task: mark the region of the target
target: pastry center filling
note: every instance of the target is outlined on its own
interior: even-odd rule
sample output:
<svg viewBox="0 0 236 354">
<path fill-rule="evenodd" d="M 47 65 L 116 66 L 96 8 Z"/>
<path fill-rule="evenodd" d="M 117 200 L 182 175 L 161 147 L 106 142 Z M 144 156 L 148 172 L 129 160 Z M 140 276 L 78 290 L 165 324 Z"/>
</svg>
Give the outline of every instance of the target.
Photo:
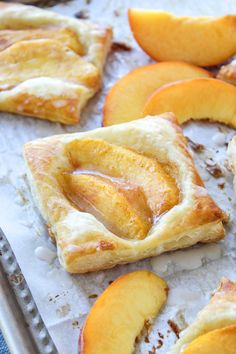
<svg viewBox="0 0 236 354">
<path fill-rule="evenodd" d="M 156 159 L 151 158 L 124 147 L 109 143 L 103 140 L 97 139 L 85 139 L 71 142 L 66 147 L 67 153 L 73 167 L 73 170 L 63 174 L 61 179 L 64 192 L 68 199 L 81 211 L 87 212 L 92 214 L 106 226 L 110 231 L 123 238 L 134 239 L 140 240 L 146 237 L 150 229 L 157 219 L 165 212 L 169 210 L 179 202 L 179 191 L 173 178 Z"/>
<path fill-rule="evenodd" d="M 44 29 L 22 30 L 15 31 L 13 30 L 0 30 L 0 91 L 14 87 L 27 80 L 37 78 L 45 77 L 56 78 L 76 84 L 81 84 L 93 88 L 99 76 L 98 69 L 92 64 L 83 59 L 83 48 L 76 35 L 70 28 L 54 28 L 52 29 Z"/>
<path fill-rule="evenodd" d="M 78 38 L 78 36 L 72 29 L 64 27 L 58 26 L 50 26 L 43 28 L 35 28 L 11 29 L 6 29 L 0 30 L 0 51 L 4 50 L 12 45 L 17 42 L 22 41 L 34 40 L 45 39 L 52 39 L 58 41 L 72 50 L 79 55 L 84 55 L 84 50 L 82 45 Z"/>
</svg>

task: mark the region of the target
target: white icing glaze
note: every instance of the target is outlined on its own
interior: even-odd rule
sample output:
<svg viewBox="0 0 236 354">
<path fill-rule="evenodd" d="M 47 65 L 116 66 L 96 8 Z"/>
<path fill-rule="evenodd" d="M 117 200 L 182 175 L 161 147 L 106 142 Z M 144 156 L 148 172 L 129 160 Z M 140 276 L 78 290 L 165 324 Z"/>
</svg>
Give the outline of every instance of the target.
<svg viewBox="0 0 236 354">
<path fill-rule="evenodd" d="M 210 261 L 216 260 L 220 258 L 222 253 L 222 249 L 220 244 L 211 244 L 195 248 L 189 249 L 182 251 L 178 251 L 172 254 L 168 255 L 163 255 L 152 259 L 151 262 L 153 270 L 158 273 L 163 273 L 167 272 L 168 268 L 172 267 L 174 271 L 193 270 L 198 268 L 202 266 L 203 260 Z"/>
<path fill-rule="evenodd" d="M 151 259 L 151 263 L 153 270 L 157 273 L 164 273 L 168 270 L 168 266 L 171 264 L 171 260 L 169 256 L 167 255 L 162 255 Z"/>
<path fill-rule="evenodd" d="M 212 141 L 218 146 L 224 146 L 226 137 L 224 136 L 226 135 L 221 132 L 219 132 L 215 134 L 212 137 Z"/>
<path fill-rule="evenodd" d="M 76 98 L 77 96 L 76 92 L 88 92 L 89 90 L 85 87 L 81 85 L 68 82 L 64 82 L 65 81 L 59 79 L 46 77 L 42 77 L 38 78 L 35 78 L 27 80 L 20 84 L 10 91 L 1 92 L 0 97 L 1 101 L 5 99 L 5 96 L 14 95 L 20 93 L 25 93 L 39 97 L 47 99 L 59 96 L 63 96 L 72 98 Z M 18 108 L 20 109 L 20 105 Z M 62 84 L 63 81 L 63 85 Z"/>
<path fill-rule="evenodd" d="M 35 254 L 37 258 L 43 261 L 45 261 L 50 264 L 54 259 L 56 256 L 56 252 L 49 249 L 49 248 L 41 246 L 40 246 L 35 249 Z"/>
<path fill-rule="evenodd" d="M 201 249 L 192 249 L 186 252 L 184 251 L 177 252 L 176 256 L 174 253 L 173 262 L 174 264 L 179 271 L 182 270 L 192 270 L 201 267 L 202 263 L 203 253 Z"/>
</svg>

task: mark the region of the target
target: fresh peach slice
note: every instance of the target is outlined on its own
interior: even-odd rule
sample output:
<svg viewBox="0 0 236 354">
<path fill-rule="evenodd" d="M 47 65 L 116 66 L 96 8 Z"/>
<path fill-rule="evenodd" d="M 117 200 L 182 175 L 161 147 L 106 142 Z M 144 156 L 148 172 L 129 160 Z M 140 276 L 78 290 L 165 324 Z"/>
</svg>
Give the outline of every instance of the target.
<svg viewBox="0 0 236 354">
<path fill-rule="evenodd" d="M 156 160 L 143 155 L 124 147 L 109 143 L 104 140 L 98 139 L 84 139 L 82 140 L 76 140 L 66 145 L 67 152 L 74 166 L 84 170 L 96 171 L 111 177 L 120 178 L 134 186 L 139 187 L 143 190 L 148 205 L 155 217 L 168 210 L 178 203 L 179 197 L 179 191 L 174 180 Z"/>
<path fill-rule="evenodd" d="M 140 333 L 146 321 L 150 321 L 154 319 L 166 301 L 168 288 L 166 282 L 156 275 L 147 271 L 138 271 L 122 276 L 112 283 L 103 293 L 93 306 L 87 318 L 80 337 L 80 343 L 79 354 L 131 354 L 134 352 L 135 340 Z"/>
<path fill-rule="evenodd" d="M 225 354 L 235 354 L 236 350 L 236 325 L 231 326 L 211 331 L 206 334 L 202 335 L 194 340 L 182 353 L 185 354 L 218 354 L 216 353 Z"/>
<path fill-rule="evenodd" d="M 223 62 L 236 53 L 236 15 L 229 15 L 218 17 L 195 17 L 181 16 L 179 17 L 167 12 L 153 10 L 133 9 L 129 9 L 129 23 L 134 36 L 141 48 L 155 60 L 166 61 L 170 60 L 179 61 L 184 61 L 201 66 L 209 66 L 216 65 Z"/>
<path fill-rule="evenodd" d="M 145 197 L 141 190 L 123 181 L 114 179 L 110 179 L 100 175 L 95 175 L 81 172 L 78 174 L 64 174 L 64 189 L 69 198 L 78 206 L 80 210 L 91 213 L 113 232 L 121 237 L 133 239 L 141 239 L 145 238 L 151 226 L 152 216 L 151 212 L 147 205 Z"/>
<path fill-rule="evenodd" d="M 130 72 L 116 83 L 109 92 L 106 98 L 103 113 L 103 125 L 106 126 L 122 123 L 140 118 L 144 105 L 149 96 L 157 89 L 163 85 L 174 81 L 202 77 L 210 77 L 211 75 L 208 71 L 190 64 L 182 62 L 163 62 L 161 63 L 148 65 L 140 67 Z"/>
<path fill-rule="evenodd" d="M 183 123 L 191 119 L 208 119 L 226 124 L 236 128 L 236 87 L 220 80 L 208 78 L 197 78 L 199 79 L 185 80 L 163 86 L 150 96 L 144 107 L 143 116 L 150 115 L 156 115 L 165 112 L 173 112 L 177 117 L 179 123 Z"/>
</svg>

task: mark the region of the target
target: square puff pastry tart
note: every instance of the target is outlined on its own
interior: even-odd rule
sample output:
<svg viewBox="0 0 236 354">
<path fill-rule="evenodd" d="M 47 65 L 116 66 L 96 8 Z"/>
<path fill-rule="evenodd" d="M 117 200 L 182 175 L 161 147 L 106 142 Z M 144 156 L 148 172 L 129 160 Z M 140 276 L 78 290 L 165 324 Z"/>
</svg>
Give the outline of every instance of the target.
<svg viewBox="0 0 236 354">
<path fill-rule="evenodd" d="M 4 111 L 37 117 L 67 124 L 73 124 L 78 123 L 80 112 L 87 102 L 100 88 L 103 65 L 110 47 L 112 33 L 111 29 L 82 20 L 67 17 L 31 6 L 16 4 L 7 4 L 0 1 L 0 111 Z"/>
<path fill-rule="evenodd" d="M 180 334 L 180 339 L 176 343 L 170 350 L 167 354 L 178 354 L 185 353 L 185 349 L 189 347 L 187 346 L 191 343 L 197 338 L 207 333 L 218 329 L 229 328 L 234 328 L 228 326 L 236 326 L 236 284 L 228 279 L 223 278 L 219 287 L 211 299 L 211 301 L 199 312 L 195 321 Z M 204 348 L 204 353 L 212 353 L 216 354 L 220 352 L 210 351 L 213 349 L 211 348 Z M 198 354 L 202 353 L 200 346 L 198 344 Z M 220 343 L 221 339 L 220 334 L 219 333 L 217 339 Z M 207 345 L 207 341 L 205 341 L 204 345 Z M 228 353 L 228 350 L 222 352 Z M 208 349 L 209 351 L 205 350 Z"/>
<path fill-rule="evenodd" d="M 170 112 L 156 117 L 148 117 L 140 120 L 86 132 L 54 136 L 30 142 L 25 145 L 24 155 L 28 169 L 28 176 L 37 205 L 49 228 L 50 235 L 56 240 L 60 262 L 71 273 L 81 273 L 103 269 L 157 255 L 167 251 L 188 247 L 199 242 L 212 242 L 223 238 L 225 233 L 222 222 L 226 217 L 208 194 L 196 170 L 192 158 L 187 149 L 187 143 L 175 118 Z"/>
</svg>

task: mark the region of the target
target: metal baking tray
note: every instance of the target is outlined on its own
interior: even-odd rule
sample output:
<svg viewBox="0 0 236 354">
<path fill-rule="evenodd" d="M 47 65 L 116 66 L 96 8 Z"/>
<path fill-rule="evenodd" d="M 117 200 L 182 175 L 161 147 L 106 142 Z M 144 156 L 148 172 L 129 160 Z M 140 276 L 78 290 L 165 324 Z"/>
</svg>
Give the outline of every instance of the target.
<svg viewBox="0 0 236 354">
<path fill-rule="evenodd" d="M 5 235 L 0 228 L 0 325 L 10 350 L 12 354 L 53 354 L 58 352 L 43 322 L 31 293 Z M 235 268 L 235 262 L 232 255 L 235 243 L 233 234 L 224 249 L 222 245 L 212 245 L 216 250 L 212 263 L 207 264 L 208 251 L 205 251 L 204 266 L 199 269 L 188 267 L 188 273 L 180 264 L 179 269 L 168 254 L 152 260 L 124 266 L 123 271 L 133 270 L 145 268 L 156 271 L 162 276 L 166 278 L 173 289 L 172 304 L 163 315 L 158 318 L 154 332 L 157 333 L 157 329 L 166 327 L 167 333 L 169 329 L 166 324 L 166 319 L 175 318 L 175 312 L 174 307 L 177 302 L 175 298 L 179 297 L 183 298 L 180 303 L 189 302 L 189 309 L 184 310 L 190 318 L 189 312 L 196 313 L 201 307 L 199 297 L 195 303 L 191 301 L 193 292 L 197 289 L 194 300 L 199 296 L 204 301 L 206 295 L 216 287 L 221 276 L 231 276 Z M 122 57 L 117 52 L 117 62 L 110 60 L 113 65 L 108 68 L 105 74 L 107 84 L 109 79 L 109 85 L 118 79 L 117 75 L 124 75 L 126 71 L 141 65 L 147 64 L 148 60 L 142 52 L 135 56 L 135 49 Z M 123 1 L 109 0 L 92 0 L 91 9 L 94 17 L 100 17 L 103 21 L 115 11 L 117 23 L 115 27 L 116 31 L 116 40 L 120 41 L 124 39 L 121 22 L 118 15 L 125 7 Z M 37 121 L 31 126 L 30 122 L 24 125 L 22 120 L 23 130 L 27 124 L 45 135 L 47 126 L 47 134 L 67 133 L 76 128 L 66 130 L 58 125 L 52 128 L 45 121 L 44 128 L 40 130 L 41 124 Z M 50 9 L 70 15 L 74 14 L 79 8 L 83 8 L 85 3 L 91 3 L 87 1 L 72 1 L 65 6 L 66 0 L 64 0 L 61 9 Z M 106 272 L 106 283 L 121 273 L 121 268 Z M 55 0 L 33 0 L 29 1 L 25 0 L 20 2 L 36 3 L 41 6 L 45 2 L 52 4 L 60 2 Z M 174 2 L 170 1 L 169 7 L 184 9 L 183 1 Z M 102 289 L 95 275 L 89 275 L 90 282 L 98 286 L 100 293 Z M 143 7 L 141 1 L 128 0 L 126 4 L 136 6 Z M 200 137 L 204 137 L 204 141 L 196 140 L 204 144 L 205 141 L 210 140 L 209 135 L 204 136 L 205 130 L 201 129 Z M 218 196 L 217 181 L 214 182 L 215 187 L 210 189 L 214 197 Z M 219 203 L 224 205 L 227 198 L 222 192 L 218 199 Z M 206 9 L 215 9 L 215 2 L 208 0 Z M 198 8 L 199 2 L 195 0 L 186 9 Z M 229 188 L 223 192 L 229 196 L 232 196 L 232 180 Z M 187 294 L 183 297 L 183 292 L 178 292 L 183 284 Z M 175 254 L 181 259 L 188 254 L 179 252 Z M 87 123 L 82 126 L 83 129 L 91 129 L 92 125 Z M 195 156 L 200 167 L 205 162 Z M 99 9 L 95 6 L 95 2 L 102 5 Z M 126 42 L 129 43 L 130 37 L 125 36 Z M 178 271 L 178 275 L 172 271 L 173 267 Z M 145 5 L 151 4 L 153 0 L 148 0 Z M 24 137 L 19 134 L 22 144 Z M 181 308 L 177 315 L 184 313 Z M 199 248 L 194 248 L 195 256 Z M 195 135 L 189 135 L 195 141 Z M 93 114 L 96 116 L 97 105 Z M 103 13 L 104 9 L 108 9 L 106 14 Z M 145 347 L 143 353 L 148 352 Z M 165 2 L 160 1 L 159 6 Z M 165 350 L 165 346 L 159 351 Z M 33 135 L 34 139 L 39 136 Z M 11 235 L 6 231 L 7 236 Z M 190 270 L 192 274 L 188 276 Z M 122 65 L 122 71 L 119 70 Z M 8 114 L 5 122 L 7 122 Z M 211 275 L 215 269 L 213 276 Z"/>
<path fill-rule="evenodd" d="M 45 326 L 26 282 L 12 250 L 2 230 L 0 229 L 0 305 L 0 326 L 9 348 L 12 354 L 57 354 L 58 352 Z"/>
</svg>

